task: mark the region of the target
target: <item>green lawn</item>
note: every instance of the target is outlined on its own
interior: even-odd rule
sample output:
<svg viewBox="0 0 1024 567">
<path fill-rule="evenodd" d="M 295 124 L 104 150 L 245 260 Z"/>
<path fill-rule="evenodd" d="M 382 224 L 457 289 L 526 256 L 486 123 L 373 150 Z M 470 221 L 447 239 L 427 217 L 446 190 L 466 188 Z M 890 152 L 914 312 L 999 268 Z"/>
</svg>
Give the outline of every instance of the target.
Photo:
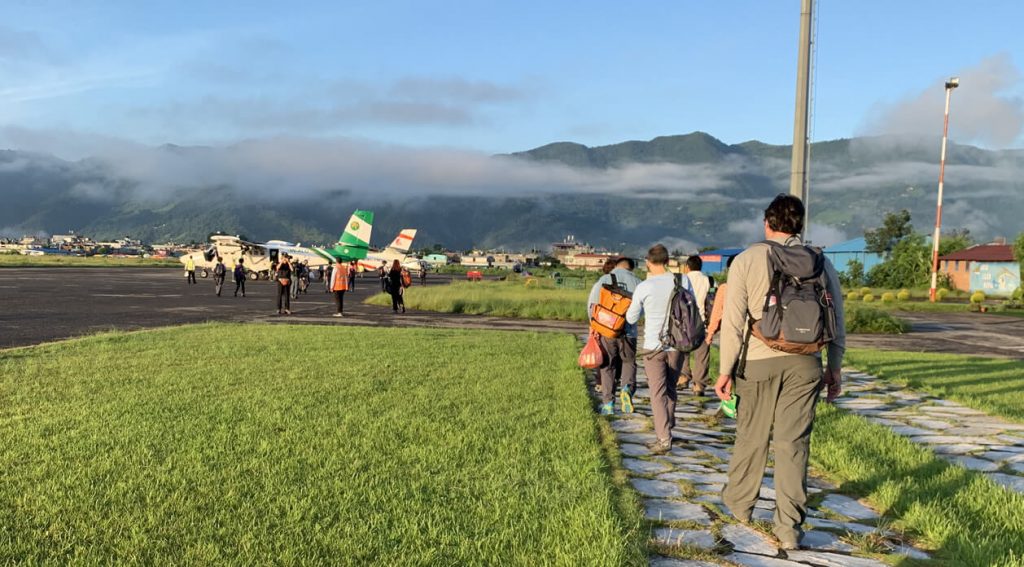
<svg viewBox="0 0 1024 567">
<path fill-rule="evenodd" d="M 286 564 L 475 565 L 617 565 L 646 563 L 646 533 L 636 497 L 611 471 L 606 427 L 599 428 L 575 361 L 577 341 L 569 335 L 440 330 L 348 328 L 309 326 L 211 324 L 126 334 L 111 334 L 0 353 L 0 563 Z"/>
<path fill-rule="evenodd" d="M 964 356 L 960 355 L 851 349 L 846 352 L 844 363 L 883 379 L 905 384 L 912 388 L 925 391 L 989 413 L 1018 421 L 1024 421 L 1024 361 Z"/>
<path fill-rule="evenodd" d="M 528 286 L 524 280 L 516 279 L 511 281 L 459 282 L 448 285 L 428 286 L 424 287 L 414 286 L 406 290 L 405 303 L 410 308 L 422 310 L 533 319 L 578 321 L 585 322 L 589 320 L 586 311 L 586 303 L 589 290 L 555 288 L 553 282 L 539 278 Z M 380 294 L 367 299 L 369 304 L 391 306 L 391 300 L 387 294 Z"/>
<path fill-rule="evenodd" d="M 94 256 L 90 257 L 48 255 L 42 256 L 30 256 L 6 254 L 0 254 L 0 268 L 47 267 L 92 267 L 101 268 L 124 267 L 174 267 L 183 268 L 181 262 L 177 259 L 167 259 L 132 257 L 119 258 Z"/>
<path fill-rule="evenodd" d="M 820 404 L 813 432 L 811 458 L 815 467 L 841 483 L 840 489 L 845 493 L 867 497 L 891 520 L 890 528 L 901 532 L 951 566 L 995 566 L 1024 565 L 1024 497 L 997 485 L 982 475 L 948 463 L 886 428 L 826 404 Z"/>
</svg>

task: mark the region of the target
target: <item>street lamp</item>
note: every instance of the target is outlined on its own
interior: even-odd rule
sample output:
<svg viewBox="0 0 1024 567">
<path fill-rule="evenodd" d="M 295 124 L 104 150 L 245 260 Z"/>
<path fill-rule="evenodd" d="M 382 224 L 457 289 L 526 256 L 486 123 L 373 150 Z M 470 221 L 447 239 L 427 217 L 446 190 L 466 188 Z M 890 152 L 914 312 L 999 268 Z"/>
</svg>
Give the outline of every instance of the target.
<svg viewBox="0 0 1024 567">
<path fill-rule="evenodd" d="M 931 283 L 929 294 L 930 301 L 934 303 L 936 299 L 938 264 L 938 259 L 942 213 L 942 205 L 944 181 L 944 175 L 946 156 L 948 133 L 950 99 L 952 90 L 959 86 L 959 78 L 952 76 L 945 84 L 945 101 L 944 122 L 940 161 L 940 169 L 938 187 L 937 208 L 935 228 L 933 240 Z"/>
</svg>

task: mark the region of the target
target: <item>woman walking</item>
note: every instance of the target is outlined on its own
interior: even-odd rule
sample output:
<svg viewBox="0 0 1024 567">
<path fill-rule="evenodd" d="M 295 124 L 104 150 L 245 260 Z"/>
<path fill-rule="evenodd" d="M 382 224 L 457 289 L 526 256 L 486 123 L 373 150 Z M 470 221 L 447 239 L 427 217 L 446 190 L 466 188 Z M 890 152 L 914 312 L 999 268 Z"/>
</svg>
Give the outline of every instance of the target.
<svg viewBox="0 0 1024 567">
<path fill-rule="evenodd" d="M 404 301 L 404 290 L 402 268 L 399 261 L 395 259 L 387 276 L 388 290 L 392 299 L 393 311 L 397 313 L 400 305 L 402 313 L 406 312 Z"/>
<path fill-rule="evenodd" d="M 289 256 L 285 253 L 277 267 L 275 275 L 277 289 L 277 299 L 278 315 L 284 314 L 291 315 L 290 306 L 290 289 L 293 272 Z"/>
</svg>

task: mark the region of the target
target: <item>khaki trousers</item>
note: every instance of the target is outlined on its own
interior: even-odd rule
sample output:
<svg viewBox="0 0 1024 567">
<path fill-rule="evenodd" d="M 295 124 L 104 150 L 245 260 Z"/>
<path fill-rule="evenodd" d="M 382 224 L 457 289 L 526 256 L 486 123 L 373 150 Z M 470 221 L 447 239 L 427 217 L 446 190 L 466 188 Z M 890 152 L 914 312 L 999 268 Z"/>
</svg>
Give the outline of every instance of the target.
<svg viewBox="0 0 1024 567">
<path fill-rule="evenodd" d="M 708 380 L 708 374 L 710 358 L 710 345 L 704 341 L 699 348 L 683 355 L 681 374 L 682 378 L 694 388 L 702 390 L 706 388 Z"/>
<path fill-rule="evenodd" d="M 747 361 L 744 378 L 737 378 L 733 392 L 739 397 L 736 441 L 728 472 L 728 482 L 723 491 L 723 501 L 733 514 L 741 520 L 749 518 L 757 501 L 767 460 L 770 440 L 774 447 L 776 506 L 773 532 L 781 541 L 798 543 L 802 533 L 801 527 L 806 517 L 806 477 L 815 407 L 821 387 L 822 370 L 820 360 L 813 356 L 790 355 L 775 358 Z"/>
<path fill-rule="evenodd" d="M 676 389 L 680 373 L 682 358 L 682 353 L 675 351 L 661 351 L 656 354 L 644 356 L 644 367 L 649 387 L 655 431 L 659 440 L 671 440 L 672 436 L 671 431 L 675 424 L 675 413 L 677 396 Z"/>
</svg>

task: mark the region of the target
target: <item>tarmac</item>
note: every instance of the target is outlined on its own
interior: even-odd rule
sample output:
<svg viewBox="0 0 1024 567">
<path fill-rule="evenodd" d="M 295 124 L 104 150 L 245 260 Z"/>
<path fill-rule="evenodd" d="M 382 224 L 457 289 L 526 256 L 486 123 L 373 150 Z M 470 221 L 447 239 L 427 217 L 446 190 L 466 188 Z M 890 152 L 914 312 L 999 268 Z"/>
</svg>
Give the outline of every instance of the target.
<svg viewBox="0 0 1024 567">
<path fill-rule="evenodd" d="M 0 348 L 34 345 L 112 330 L 132 330 L 211 321 L 457 328 L 569 332 L 576 334 L 586 332 L 582 323 L 507 319 L 482 316 L 411 311 L 397 315 L 388 307 L 366 305 L 362 301 L 381 290 L 379 279 L 370 273 L 356 280 L 355 290 L 345 294 L 345 318 L 335 318 L 333 297 L 325 293 L 323 284 L 315 281 L 307 292 L 292 300 L 292 316 L 277 316 L 275 285 L 267 281 L 246 281 L 246 297 L 233 297 L 235 285 L 229 278 L 220 297 L 215 296 L 213 280 L 197 276 L 198 284 L 187 285 L 183 270 L 168 268 L 126 269 L 80 268 L 0 268 Z M 427 286 L 451 283 L 453 276 L 429 274 Z"/>
<path fill-rule="evenodd" d="M 0 348 L 32 345 L 112 330 L 132 330 L 210 321 L 455 328 L 586 333 L 586 325 L 572 322 L 522 320 L 496 317 L 416 311 L 396 315 L 390 308 L 363 304 L 364 299 L 380 291 L 379 279 L 371 273 L 357 279 L 356 290 L 346 293 L 345 318 L 333 318 L 334 302 L 318 281 L 312 284 L 309 292 L 292 301 L 292 316 L 277 316 L 275 286 L 268 281 L 246 282 L 246 297 L 233 297 L 234 284 L 228 279 L 221 297 L 216 297 L 212 279 L 198 279 L 197 285 L 187 285 L 181 269 L 165 268 L 128 269 L 80 268 L 0 268 Z M 898 315 L 912 322 L 912 332 L 902 335 L 855 335 L 848 338 L 848 346 L 895 350 L 941 352 L 1024 359 L 1024 318 L 960 313 L 907 313 Z M 442 285 L 452 282 L 453 276 L 430 274 L 427 285 Z"/>
</svg>

